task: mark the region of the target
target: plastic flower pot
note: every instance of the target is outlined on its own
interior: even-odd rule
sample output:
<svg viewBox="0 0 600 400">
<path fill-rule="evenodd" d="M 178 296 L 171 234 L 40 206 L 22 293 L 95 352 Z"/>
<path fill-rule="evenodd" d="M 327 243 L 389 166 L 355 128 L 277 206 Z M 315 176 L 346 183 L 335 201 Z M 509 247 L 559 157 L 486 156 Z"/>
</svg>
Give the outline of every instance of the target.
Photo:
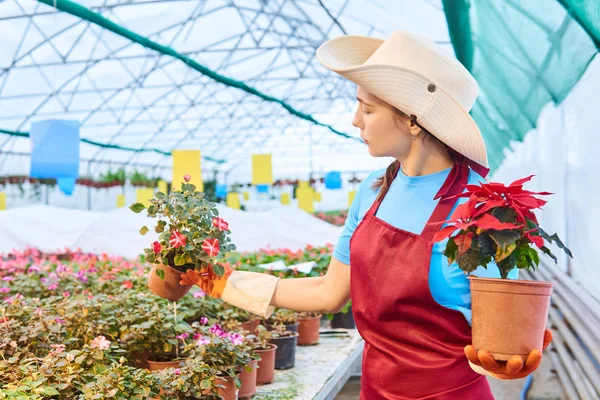
<svg viewBox="0 0 600 400">
<path fill-rule="evenodd" d="M 469 277 L 472 297 L 472 341 L 476 350 L 488 350 L 496 360 L 506 361 L 515 355 L 519 355 L 525 360 L 533 348 L 542 349 L 544 334 L 547 322 L 553 283 L 533 281 Z"/>
<path fill-rule="evenodd" d="M 148 287 L 150 291 L 159 296 L 167 299 L 171 301 L 177 301 L 183 297 L 191 288 L 191 286 L 184 286 L 180 285 L 181 275 L 183 273 L 169 266 L 163 265 L 154 265 L 151 270 L 148 277 Z M 164 280 L 157 274 L 158 269 L 164 272 Z"/>
<path fill-rule="evenodd" d="M 352 309 L 351 307 L 347 313 L 337 313 L 333 315 L 333 319 L 331 321 L 331 325 L 332 329 L 342 328 L 345 329 L 352 329 L 356 328 L 355 323 L 353 316 Z"/>
<path fill-rule="evenodd" d="M 256 385 L 261 385 L 268 384 L 274 381 L 275 358 L 277 346 L 271 343 L 267 345 L 267 349 L 255 349 L 255 352 L 260 355 L 261 358 L 258 362 L 258 367 L 256 379 Z"/>
<path fill-rule="evenodd" d="M 320 323 L 321 315 L 317 315 L 319 316 L 304 318 L 298 318 L 298 335 L 298 346 L 305 346 L 318 344 L 320 336 Z"/>
<path fill-rule="evenodd" d="M 238 389 L 235 384 L 235 378 L 231 377 L 224 378 L 222 377 L 218 377 L 214 380 L 216 384 L 224 386 L 224 388 L 219 388 L 218 391 L 219 395 L 225 400 L 236 400 L 238 397 Z"/>
<path fill-rule="evenodd" d="M 277 348 L 275 356 L 275 369 L 287 369 L 295 367 L 295 358 L 297 343 L 298 333 L 293 331 L 291 336 L 282 337 L 270 339 L 270 343 L 275 344 Z"/>
<path fill-rule="evenodd" d="M 287 331 L 294 332 L 298 332 L 298 328 L 299 324 L 297 321 L 297 323 L 289 325 L 285 325 L 286 332 Z M 272 331 L 275 329 L 275 325 L 264 322 L 266 323 L 264 324 L 267 329 L 267 330 Z"/>
<path fill-rule="evenodd" d="M 249 372 L 243 369 L 240 375 L 241 386 L 239 390 L 238 397 L 242 400 L 246 399 L 250 399 L 256 394 L 257 378 L 257 366 L 253 363 L 251 372 Z"/>
<path fill-rule="evenodd" d="M 156 371 L 168 368 L 180 368 L 180 363 L 184 360 L 174 361 L 155 361 L 147 360 L 148 368 L 148 370 L 152 371 Z"/>
</svg>

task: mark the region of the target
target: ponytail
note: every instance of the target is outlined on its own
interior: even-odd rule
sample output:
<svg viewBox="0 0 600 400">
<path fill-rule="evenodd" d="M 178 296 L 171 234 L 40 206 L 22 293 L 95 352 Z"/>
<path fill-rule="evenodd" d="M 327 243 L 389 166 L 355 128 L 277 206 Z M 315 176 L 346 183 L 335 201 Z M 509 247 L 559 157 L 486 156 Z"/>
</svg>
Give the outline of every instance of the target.
<svg viewBox="0 0 600 400">
<path fill-rule="evenodd" d="M 377 179 L 375 181 L 372 186 L 372 189 L 376 191 L 379 190 L 379 193 L 376 201 L 379 201 L 387 192 L 391 183 L 394 179 L 398 172 L 400 168 L 400 161 L 394 160 L 388 167 L 385 172 L 384 175 Z"/>
</svg>

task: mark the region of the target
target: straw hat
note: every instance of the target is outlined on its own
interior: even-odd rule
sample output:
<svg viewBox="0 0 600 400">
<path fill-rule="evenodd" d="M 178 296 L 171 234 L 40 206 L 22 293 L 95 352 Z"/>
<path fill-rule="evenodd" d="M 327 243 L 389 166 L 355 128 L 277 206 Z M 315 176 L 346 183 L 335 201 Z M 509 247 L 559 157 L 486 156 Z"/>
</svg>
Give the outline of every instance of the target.
<svg viewBox="0 0 600 400">
<path fill-rule="evenodd" d="M 386 40 L 360 36 L 343 36 L 329 40 L 318 48 L 316 56 L 324 66 L 358 85 L 408 115 L 416 115 L 418 123 L 450 147 L 483 167 L 488 167 L 485 143 L 478 127 L 469 113 L 478 95 L 478 84 L 465 67 L 455 58 L 433 41 L 412 33 L 400 31 L 394 33 Z"/>
</svg>

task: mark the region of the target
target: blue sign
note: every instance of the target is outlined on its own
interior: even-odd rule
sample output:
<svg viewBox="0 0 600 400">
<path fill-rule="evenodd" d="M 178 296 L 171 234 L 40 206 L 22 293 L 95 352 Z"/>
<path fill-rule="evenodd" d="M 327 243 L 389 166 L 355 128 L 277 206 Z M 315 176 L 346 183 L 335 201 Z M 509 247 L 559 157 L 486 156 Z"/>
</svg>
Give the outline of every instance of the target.
<svg viewBox="0 0 600 400">
<path fill-rule="evenodd" d="M 265 185 L 258 185 L 256 186 L 258 194 L 259 193 L 268 193 L 269 191 L 269 185 L 263 184 Z"/>
<path fill-rule="evenodd" d="M 31 162 L 30 177 L 37 178 L 79 178 L 80 150 L 80 125 L 78 121 L 60 120 L 47 120 L 32 123 L 30 132 L 31 150 Z"/>
<path fill-rule="evenodd" d="M 57 178 L 57 184 L 60 190 L 66 195 L 71 196 L 73 193 L 76 186 L 76 178 Z"/>
<path fill-rule="evenodd" d="M 326 174 L 324 180 L 326 189 L 342 189 L 341 172 L 334 171 Z"/>
<path fill-rule="evenodd" d="M 218 199 L 219 198 L 225 198 L 227 195 L 227 185 L 223 184 L 217 184 L 216 187 L 215 193 Z"/>
</svg>

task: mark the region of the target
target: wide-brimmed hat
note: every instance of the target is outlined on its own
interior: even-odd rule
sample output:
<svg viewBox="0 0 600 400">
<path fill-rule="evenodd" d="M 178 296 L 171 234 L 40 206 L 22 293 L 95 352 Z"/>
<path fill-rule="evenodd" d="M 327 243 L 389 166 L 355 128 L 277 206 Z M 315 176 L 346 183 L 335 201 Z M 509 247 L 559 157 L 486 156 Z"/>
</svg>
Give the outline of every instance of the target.
<svg viewBox="0 0 600 400">
<path fill-rule="evenodd" d="M 362 36 L 343 36 L 329 40 L 319 47 L 316 54 L 318 59 L 325 67 L 362 87 L 369 92 L 408 115 L 416 115 L 417 123 L 450 147 L 481 166 L 488 168 L 486 147 L 479 128 L 469 113 L 479 93 L 478 84 L 470 73 L 461 63 L 438 44 L 422 36 L 403 31 L 396 31 L 386 40 Z"/>
</svg>

